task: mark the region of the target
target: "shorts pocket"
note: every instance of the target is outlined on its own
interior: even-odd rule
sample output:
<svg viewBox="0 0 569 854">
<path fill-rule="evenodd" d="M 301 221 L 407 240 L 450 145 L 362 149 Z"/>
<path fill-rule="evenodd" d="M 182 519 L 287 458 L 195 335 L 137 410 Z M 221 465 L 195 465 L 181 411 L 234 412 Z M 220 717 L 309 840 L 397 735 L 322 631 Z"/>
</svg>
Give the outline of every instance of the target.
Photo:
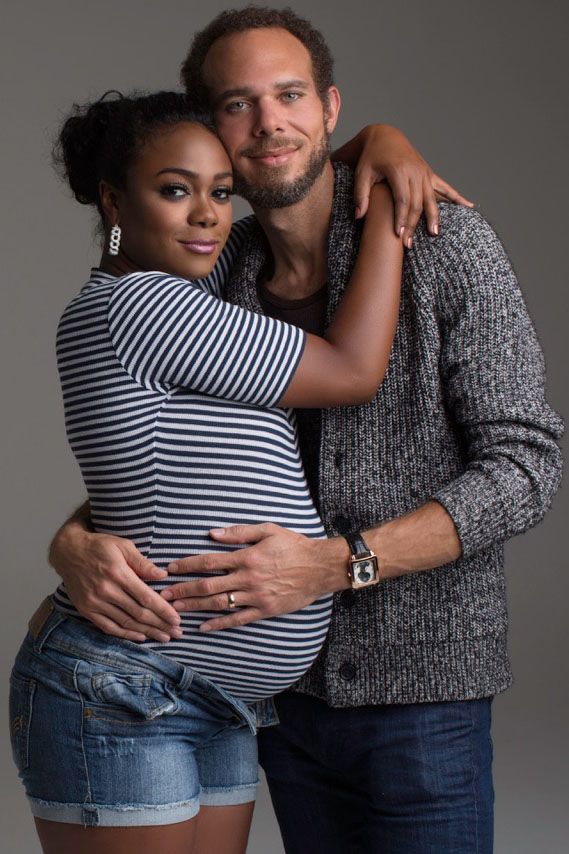
<svg viewBox="0 0 569 854">
<path fill-rule="evenodd" d="M 11 741 L 14 761 L 20 773 L 26 770 L 29 764 L 29 739 L 34 695 L 37 683 L 32 679 L 12 673 L 10 679 L 9 713 Z"/>
<path fill-rule="evenodd" d="M 122 721 L 124 723 L 142 723 L 153 720 L 162 715 L 175 714 L 179 708 L 179 701 L 175 694 L 165 683 L 149 674 L 133 674 L 104 671 L 93 673 L 91 680 L 92 698 L 85 697 L 86 706 L 89 710 L 88 717 L 104 720 Z"/>
</svg>

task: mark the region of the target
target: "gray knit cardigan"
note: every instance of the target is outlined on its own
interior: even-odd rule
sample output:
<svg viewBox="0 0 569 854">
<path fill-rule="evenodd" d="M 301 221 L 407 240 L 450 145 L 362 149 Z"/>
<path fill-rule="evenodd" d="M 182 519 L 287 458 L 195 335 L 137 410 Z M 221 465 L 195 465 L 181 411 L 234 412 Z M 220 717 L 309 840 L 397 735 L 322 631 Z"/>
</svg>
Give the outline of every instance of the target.
<svg viewBox="0 0 569 854">
<path fill-rule="evenodd" d="M 350 591 L 336 595 L 330 633 L 321 655 L 296 688 L 338 707 L 480 698 L 502 691 L 512 682 L 507 650 L 507 618 L 503 564 L 503 542 L 537 523 L 546 511 L 561 479 L 562 459 L 556 440 L 562 435 L 563 423 L 544 398 L 544 367 L 542 353 L 516 279 L 500 241 L 479 212 L 448 204 L 440 205 L 441 236 L 430 238 L 421 222 L 405 260 L 399 324 L 386 377 L 373 403 L 323 410 L 320 439 L 319 508 L 329 536 L 349 527 L 362 530 L 410 511 L 433 498 L 453 517 L 462 545 L 462 558 L 446 566 L 389 580 L 355 594 Z M 335 166 L 335 190 L 328 244 L 329 320 L 339 302 L 355 261 L 362 227 L 353 218 L 353 175 L 346 166 Z M 261 313 L 255 283 L 269 249 L 259 225 L 254 226 L 237 262 L 225 298 Z"/>
</svg>

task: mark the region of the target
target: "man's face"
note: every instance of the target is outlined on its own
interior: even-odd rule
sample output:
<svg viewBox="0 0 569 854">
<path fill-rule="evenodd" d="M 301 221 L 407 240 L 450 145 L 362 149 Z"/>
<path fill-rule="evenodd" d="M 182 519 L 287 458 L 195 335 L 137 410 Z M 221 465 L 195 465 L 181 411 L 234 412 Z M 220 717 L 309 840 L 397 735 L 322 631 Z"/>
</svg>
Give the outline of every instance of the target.
<svg viewBox="0 0 569 854">
<path fill-rule="evenodd" d="M 220 38 L 210 48 L 203 66 L 204 79 L 209 91 L 218 133 L 233 163 L 236 189 L 257 207 L 276 208 L 294 204 L 306 196 L 327 162 L 329 150 L 329 137 L 335 125 L 339 109 L 339 95 L 335 87 L 330 87 L 326 110 L 315 88 L 310 55 L 302 43 L 284 29 L 268 28 L 247 31 Z"/>
</svg>

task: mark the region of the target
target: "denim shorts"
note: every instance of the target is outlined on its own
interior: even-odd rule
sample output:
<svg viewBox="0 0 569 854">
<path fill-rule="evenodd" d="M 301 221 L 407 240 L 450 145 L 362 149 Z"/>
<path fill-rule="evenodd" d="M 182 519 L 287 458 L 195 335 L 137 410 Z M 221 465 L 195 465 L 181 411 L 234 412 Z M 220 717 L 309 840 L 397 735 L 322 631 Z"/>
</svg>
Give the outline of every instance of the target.
<svg viewBox="0 0 569 854">
<path fill-rule="evenodd" d="M 231 805 L 254 801 L 258 782 L 256 728 L 278 723 L 271 699 L 248 706 L 183 664 L 133 643 L 105 635 L 89 623 L 65 616 L 47 598 L 32 618 L 29 632 L 18 653 L 11 676 L 10 719 L 13 755 L 34 815 L 52 821 L 97 826 L 131 826 L 172 824 L 195 817 L 201 805 Z"/>
</svg>

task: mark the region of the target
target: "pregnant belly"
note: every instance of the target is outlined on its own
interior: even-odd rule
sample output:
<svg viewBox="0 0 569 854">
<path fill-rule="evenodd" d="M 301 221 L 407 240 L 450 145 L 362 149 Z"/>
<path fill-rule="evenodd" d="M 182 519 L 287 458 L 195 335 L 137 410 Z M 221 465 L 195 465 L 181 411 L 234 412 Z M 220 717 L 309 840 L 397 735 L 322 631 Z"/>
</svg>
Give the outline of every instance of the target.
<svg viewBox="0 0 569 854">
<path fill-rule="evenodd" d="M 286 689 L 299 679 L 308 669 L 316 657 L 324 641 L 331 616 L 332 596 L 325 596 L 299 611 L 258 621 L 247 625 L 204 634 L 198 631 L 202 622 L 223 612 L 190 612 L 182 615 L 183 636 L 164 644 L 149 640 L 146 645 L 160 653 L 172 657 L 210 679 L 233 695 L 247 702 L 263 699 Z"/>
</svg>

